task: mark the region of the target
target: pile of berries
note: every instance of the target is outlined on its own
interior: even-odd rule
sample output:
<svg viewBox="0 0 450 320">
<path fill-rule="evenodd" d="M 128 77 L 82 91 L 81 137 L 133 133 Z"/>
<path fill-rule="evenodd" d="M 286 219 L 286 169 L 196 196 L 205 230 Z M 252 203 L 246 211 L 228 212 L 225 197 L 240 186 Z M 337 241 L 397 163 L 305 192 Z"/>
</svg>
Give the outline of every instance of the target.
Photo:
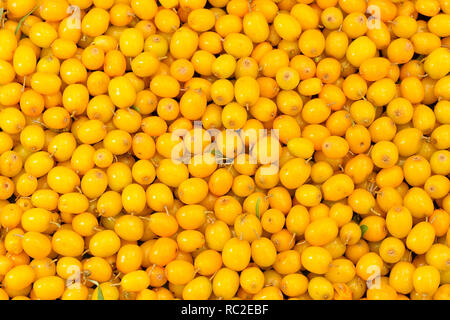
<svg viewBox="0 0 450 320">
<path fill-rule="evenodd" d="M 362 299 L 450 299 L 450 49 L 450 0 L 0 0 L 0 299 L 107 299 L 315 299 L 355 300 Z"/>
</svg>

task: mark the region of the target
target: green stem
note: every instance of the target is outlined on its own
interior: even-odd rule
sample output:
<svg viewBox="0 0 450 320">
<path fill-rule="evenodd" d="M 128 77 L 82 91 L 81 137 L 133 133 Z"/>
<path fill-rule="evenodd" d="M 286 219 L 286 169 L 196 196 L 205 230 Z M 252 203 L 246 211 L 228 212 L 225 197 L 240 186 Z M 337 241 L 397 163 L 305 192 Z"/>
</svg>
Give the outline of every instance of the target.
<svg viewBox="0 0 450 320">
<path fill-rule="evenodd" d="M 140 109 L 137 107 L 133 105 L 133 106 L 130 107 L 130 108 L 135 110 L 136 111 L 140 113 Z"/>
<path fill-rule="evenodd" d="M 33 9 L 20 19 L 20 20 L 16 28 L 15 32 L 16 36 L 18 32 L 19 31 L 21 26 L 27 17 L 31 15 L 40 5 L 41 4 L 37 4 Z"/>
<path fill-rule="evenodd" d="M 258 217 L 259 220 L 260 218 L 259 206 L 260 204 L 260 198 L 258 198 L 256 204 L 256 212 L 255 212 L 257 217 Z"/>
<path fill-rule="evenodd" d="M 3 16 L 4 14 L 4 8 L 2 8 L 4 7 L 0 8 L 0 14 L 1 28 L 4 28 L 4 22 L 5 20 Z"/>
</svg>

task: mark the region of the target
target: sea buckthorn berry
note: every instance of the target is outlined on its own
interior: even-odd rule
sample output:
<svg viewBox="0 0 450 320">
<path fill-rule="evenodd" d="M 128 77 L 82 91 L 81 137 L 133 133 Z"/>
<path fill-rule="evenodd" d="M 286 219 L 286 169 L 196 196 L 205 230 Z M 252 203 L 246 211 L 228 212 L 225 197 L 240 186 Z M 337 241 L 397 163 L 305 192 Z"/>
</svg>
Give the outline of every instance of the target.
<svg viewBox="0 0 450 320">
<path fill-rule="evenodd" d="M 342 29 L 350 38 L 354 39 L 359 37 L 365 34 L 368 28 L 368 24 L 366 16 L 359 12 L 355 12 L 348 14 L 343 20 Z"/>
<path fill-rule="evenodd" d="M 424 188 L 429 194 L 433 199 L 437 199 L 445 197 L 449 192 L 449 180 L 447 177 L 440 175 L 433 175 L 428 178 L 425 182 Z"/>
<path fill-rule="evenodd" d="M 432 266 L 420 266 L 414 271 L 413 276 L 413 285 L 416 292 L 421 293 L 426 293 L 431 294 L 435 292 L 439 286 L 440 279 L 440 275 L 438 269 Z"/>
<path fill-rule="evenodd" d="M 224 265 L 231 269 L 236 271 L 240 271 L 246 268 L 250 260 L 251 250 L 250 246 L 247 241 L 236 238 L 232 238 L 226 242 L 222 252 L 222 257 Z"/>
<path fill-rule="evenodd" d="M 70 257 L 75 257 L 81 255 L 84 249 L 84 239 L 77 233 L 73 231 L 69 230 L 59 230 L 52 236 L 52 246 L 54 251 L 59 254 Z"/>
<path fill-rule="evenodd" d="M 309 224 L 305 231 L 305 240 L 309 242 L 311 245 L 320 246 L 324 245 L 332 241 L 338 234 L 338 230 L 336 222 L 330 218 L 323 218 L 314 221 Z"/>
<path fill-rule="evenodd" d="M 408 128 L 399 131 L 394 138 L 394 142 L 399 150 L 399 156 L 410 156 L 414 154 L 418 153 L 421 147 L 423 138 L 423 133 L 419 129 L 413 128 Z"/>
<path fill-rule="evenodd" d="M 266 40 L 269 36 L 269 27 L 267 19 L 263 12 L 256 11 L 252 11 L 244 15 L 242 23 L 243 25 L 243 30 L 246 35 L 255 43 L 260 43 Z"/>
<path fill-rule="evenodd" d="M 427 222 L 421 222 L 416 224 L 408 235 L 406 240 L 406 244 L 409 249 L 418 254 L 422 254 L 428 251 L 434 241 L 435 237 L 435 231 L 431 224 Z M 418 241 L 419 237 L 421 239 L 419 243 Z"/>
<path fill-rule="evenodd" d="M 424 189 L 416 187 L 412 187 L 414 188 L 409 189 L 405 195 L 403 201 L 404 204 L 409 210 L 414 217 L 419 218 L 426 216 L 430 216 L 433 212 L 432 199 Z"/>
<path fill-rule="evenodd" d="M 364 189 L 360 189 L 358 188 L 357 190 L 356 188 L 348 198 L 348 204 L 352 209 L 354 212 L 365 215 L 366 214 L 370 213 L 370 211 L 374 209 L 375 203 L 375 199 L 370 192 Z"/>
<path fill-rule="evenodd" d="M 352 180 L 346 175 L 342 174 L 336 174 L 330 178 L 322 184 L 322 192 L 325 200 L 338 201 L 348 196 L 353 192 L 354 188 L 354 184 Z"/>
<path fill-rule="evenodd" d="M 14 54 L 14 51 L 17 47 L 18 40 L 12 31 L 7 29 L 2 29 L 0 36 L 2 40 L 5 44 L 4 48 L 2 48 L 0 56 L 0 58 L 6 61 L 8 61 L 12 59 Z"/>
<path fill-rule="evenodd" d="M 7 272 L 3 281 L 4 281 L 5 287 L 9 290 L 21 290 L 32 284 L 35 279 L 35 273 L 32 267 L 28 265 L 19 265 L 21 266 L 16 266 Z"/>
<path fill-rule="evenodd" d="M 380 255 L 382 259 L 386 262 L 391 263 L 395 263 L 399 261 L 402 257 L 405 251 L 405 247 L 403 242 L 400 240 L 394 237 L 388 237 L 382 241 L 379 250 Z"/>
<path fill-rule="evenodd" d="M 434 244 L 426 254 L 425 258 L 428 264 L 436 268 L 441 271 L 444 270 L 448 270 L 449 260 L 449 248 L 446 246 L 442 244 Z"/>
<path fill-rule="evenodd" d="M 376 46 L 370 38 L 366 36 L 360 36 L 350 43 L 347 50 L 346 57 L 349 62 L 355 67 L 359 67 L 364 60 L 371 58 L 375 56 Z"/>
<path fill-rule="evenodd" d="M 446 65 L 441 65 L 439 61 L 444 61 L 449 54 L 448 49 L 444 48 L 438 48 L 429 53 L 425 62 L 424 63 L 424 69 L 431 78 L 437 80 L 445 76 L 448 72 L 445 71 L 450 67 Z M 442 69 L 437 67 L 438 63 Z"/>
<path fill-rule="evenodd" d="M 398 151 L 396 146 L 392 142 L 386 141 L 381 141 L 376 143 L 371 151 L 371 157 L 375 165 L 381 168 L 389 168 L 396 164 L 398 160 Z"/>
<path fill-rule="evenodd" d="M 448 14 L 444 14 L 440 13 L 432 17 L 428 22 L 428 27 L 431 32 L 441 37 L 447 37 L 448 35 L 448 31 L 446 27 L 445 26 L 448 21 L 449 17 Z"/>
<path fill-rule="evenodd" d="M 342 84 L 342 89 L 346 97 L 352 100 L 358 100 L 365 96 L 367 92 L 367 83 L 362 77 L 357 74 L 349 74 L 351 75 L 347 76 Z"/>
<path fill-rule="evenodd" d="M 305 269 L 311 272 L 318 274 L 325 274 L 329 270 L 330 264 L 332 261 L 332 257 L 330 253 L 325 249 L 321 247 L 310 246 L 310 247 L 305 248 L 301 255 L 301 259 L 302 265 Z"/>
<path fill-rule="evenodd" d="M 418 155 L 410 157 L 404 162 L 403 166 L 403 170 L 406 182 L 412 186 L 422 186 L 425 182 L 431 175 L 431 167 L 429 163 L 426 159 Z"/>
<path fill-rule="evenodd" d="M 435 115 L 437 120 L 441 123 L 444 124 L 448 124 L 450 123 L 450 119 L 449 118 L 446 110 L 448 110 L 450 105 L 449 105 L 448 101 L 442 100 L 435 105 L 434 110 Z"/>
<path fill-rule="evenodd" d="M 120 108 L 125 108 L 129 107 L 133 105 L 136 99 L 136 91 L 129 80 L 124 77 L 117 77 L 112 79 L 109 83 L 108 88 L 108 92 L 111 99 L 114 104 L 115 105 Z"/>
<path fill-rule="evenodd" d="M 431 134 L 431 141 L 432 143 L 437 149 L 442 150 L 450 148 L 450 138 L 449 140 L 450 125 L 446 124 L 443 124 L 434 129 L 432 133 Z"/>
<path fill-rule="evenodd" d="M 118 251 L 120 247 L 120 240 L 117 234 L 110 230 L 105 230 L 95 233 L 91 238 L 89 242 L 89 249 L 92 255 L 98 257 L 104 258 L 112 255 Z"/>
<path fill-rule="evenodd" d="M 413 222 L 411 213 L 409 211 L 406 207 L 398 206 L 391 208 L 388 212 L 386 216 L 386 226 L 390 234 L 391 234 L 397 238 L 403 238 L 407 236 L 412 227 Z"/>
<path fill-rule="evenodd" d="M 289 14 L 281 13 L 276 16 L 273 22 L 274 28 L 275 26 L 275 31 L 279 34 L 281 38 L 291 41 L 298 39 L 299 36 L 302 30 L 301 25 L 296 18 Z"/>
<path fill-rule="evenodd" d="M 380 277 L 383 264 L 383 261 L 379 255 L 373 252 L 371 252 L 363 255 L 358 261 L 356 265 L 356 273 L 360 278 L 364 280 L 375 279 L 376 277 Z"/>
<path fill-rule="evenodd" d="M 216 274 L 213 280 L 213 292 L 215 296 L 221 297 L 224 299 L 229 299 L 234 297 L 239 288 L 240 283 L 240 279 L 239 274 L 235 271 L 228 268 L 221 268 Z"/>
<path fill-rule="evenodd" d="M 322 195 L 320 189 L 314 185 L 304 184 L 297 189 L 295 193 L 295 197 L 298 202 L 302 205 L 306 206 L 307 207 L 311 207 L 315 206 L 319 204 L 322 198 Z"/>
<path fill-rule="evenodd" d="M 144 37 L 141 31 L 134 28 L 125 29 L 121 34 L 119 42 L 119 47 L 123 54 L 127 57 L 134 57 L 141 53 L 144 47 Z"/>
<path fill-rule="evenodd" d="M 349 147 L 347 142 L 344 138 L 336 136 L 330 136 L 325 139 L 322 144 L 322 151 L 325 155 L 326 156 L 333 159 L 340 158 L 344 157 L 348 152 L 349 151 Z"/>
<path fill-rule="evenodd" d="M 415 268 L 413 264 L 404 261 L 400 261 L 394 265 L 389 276 L 389 284 L 398 292 L 404 294 L 409 294 L 413 289 L 413 275 Z"/>
<path fill-rule="evenodd" d="M 315 29 L 311 29 L 305 31 L 301 34 L 299 40 L 298 38 L 299 47 L 302 53 L 308 57 L 313 58 L 321 55 L 325 48 L 325 40 L 323 34 L 319 30 Z"/>
</svg>

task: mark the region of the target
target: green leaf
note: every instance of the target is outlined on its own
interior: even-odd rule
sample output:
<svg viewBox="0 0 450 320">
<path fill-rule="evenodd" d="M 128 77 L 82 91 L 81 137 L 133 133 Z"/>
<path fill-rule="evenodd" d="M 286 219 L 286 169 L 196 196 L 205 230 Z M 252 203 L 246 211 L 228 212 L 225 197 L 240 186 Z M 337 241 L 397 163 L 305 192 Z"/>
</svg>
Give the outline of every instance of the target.
<svg viewBox="0 0 450 320">
<path fill-rule="evenodd" d="M 97 296 L 98 300 L 104 300 L 104 298 L 101 287 L 100 286 L 96 287 L 98 288 L 98 292 Z"/>
<path fill-rule="evenodd" d="M 39 9 L 40 4 L 37 4 L 33 9 L 20 19 L 20 20 L 16 28 L 15 32 L 16 36 L 21 26 L 27 17 L 33 13 L 38 7 Z"/>
<path fill-rule="evenodd" d="M 140 109 L 139 108 L 135 106 L 131 106 L 130 108 L 136 110 L 134 111 L 140 112 Z"/>
<path fill-rule="evenodd" d="M 258 218 L 259 220 L 260 218 L 259 206 L 260 204 L 260 198 L 258 198 L 256 204 L 256 215 Z"/>
<path fill-rule="evenodd" d="M 360 226 L 361 230 L 361 237 L 365 236 L 364 235 L 368 230 L 368 226 L 366 225 L 362 225 Z"/>
<path fill-rule="evenodd" d="M 98 281 L 93 280 L 89 279 L 88 281 L 96 285 L 97 287 L 97 299 L 100 300 L 105 300 L 103 294 L 101 287 Z"/>
</svg>

